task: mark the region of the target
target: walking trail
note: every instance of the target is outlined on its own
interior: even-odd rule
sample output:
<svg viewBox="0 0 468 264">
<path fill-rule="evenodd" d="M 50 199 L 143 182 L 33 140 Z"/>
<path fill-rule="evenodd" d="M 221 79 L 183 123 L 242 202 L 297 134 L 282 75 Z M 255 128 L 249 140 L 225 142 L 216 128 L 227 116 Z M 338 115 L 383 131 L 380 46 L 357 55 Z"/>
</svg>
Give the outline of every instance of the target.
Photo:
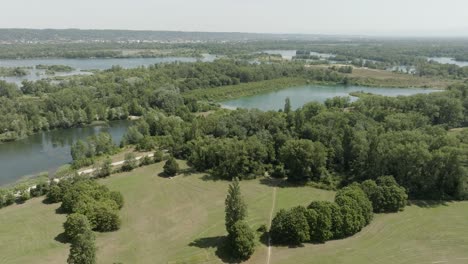
<svg viewBox="0 0 468 264">
<path fill-rule="evenodd" d="M 80 175 L 85 174 L 89 174 L 95 171 L 97 169 L 93 168 L 88 169 L 82 170 L 77 173 Z M 111 166 L 116 166 L 121 165 L 126 161 L 122 160 L 120 161 L 116 161 L 118 162 L 111 163 Z M 144 155 L 137 157 L 136 156 L 136 160 L 140 160 L 142 158 L 146 156 L 148 157 L 152 157 L 155 155 L 153 154 L 147 154 L 149 155 Z"/>
<path fill-rule="evenodd" d="M 275 187 L 273 188 L 272 201 L 272 206 L 270 214 L 268 230 L 272 229 L 271 228 L 271 224 L 276 203 L 276 193 L 277 187 Z M 271 252 L 271 237 L 269 232 L 268 237 L 268 245 L 267 260 L 266 264 L 270 264 Z"/>
</svg>

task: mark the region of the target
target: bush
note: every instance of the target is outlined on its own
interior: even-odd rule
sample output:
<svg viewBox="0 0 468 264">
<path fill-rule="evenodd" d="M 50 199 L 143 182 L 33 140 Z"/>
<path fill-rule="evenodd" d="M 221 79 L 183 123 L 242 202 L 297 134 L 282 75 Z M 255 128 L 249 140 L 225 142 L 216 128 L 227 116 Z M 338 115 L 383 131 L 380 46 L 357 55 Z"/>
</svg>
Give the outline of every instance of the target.
<svg viewBox="0 0 468 264">
<path fill-rule="evenodd" d="M 124 200 L 123 196 L 120 192 L 116 191 L 112 191 L 111 193 L 110 191 L 110 197 L 117 205 L 119 210 L 120 209 L 122 208 L 124 204 Z"/>
<path fill-rule="evenodd" d="M 38 197 L 47 194 L 49 190 L 49 185 L 46 183 L 45 182 L 37 184 L 35 188 L 31 188 L 30 191 L 30 195 L 33 197 Z"/>
<path fill-rule="evenodd" d="M 146 166 L 151 164 L 154 163 L 154 160 L 148 156 L 144 156 L 140 161 L 140 166 Z"/>
<path fill-rule="evenodd" d="M 309 240 L 310 240 L 310 234 L 309 227 L 307 219 L 305 215 L 306 209 L 302 207 L 297 207 L 287 211 L 283 209 L 279 211 L 272 221 L 270 232 L 273 242 L 277 244 L 298 245 Z"/>
<path fill-rule="evenodd" d="M 57 203 L 61 201 L 63 196 L 61 188 L 57 185 L 56 186 L 55 184 L 50 187 L 49 192 L 48 192 L 46 197 L 47 201 L 53 203 Z"/>
<path fill-rule="evenodd" d="M 255 250 L 255 235 L 252 229 L 243 221 L 237 221 L 234 225 L 230 234 L 229 235 L 229 240 L 231 245 L 232 255 L 234 258 L 242 260 L 246 260 L 252 255 Z"/>
<path fill-rule="evenodd" d="M 156 150 L 153 155 L 153 159 L 155 163 L 157 163 L 163 161 L 164 155 L 163 151 L 159 150 Z"/>
<path fill-rule="evenodd" d="M 15 204 L 16 199 L 15 195 L 11 192 L 9 192 L 5 195 L 5 199 L 4 204 L 5 206 L 12 205 L 14 202 Z"/>
<path fill-rule="evenodd" d="M 178 172 L 179 170 L 179 166 L 177 162 L 174 157 L 171 156 L 166 162 L 164 166 L 164 171 L 163 171 L 166 176 L 175 176 Z"/>
<path fill-rule="evenodd" d="M 75 240 L 78 235 L 91 231 L 91 226 L 88 219 L 85 215 L 77 213 L 74 213 L 69 215 L 68 214 L 66 222 L 63 224 L 64 228 L 64 232 L 67 238 L 71 241 Z"/>
<path fill-rule="evenodd" d="M 109 176 L 112 172 L 112 161 L 110 158 L 106 158 L 99 166 L 97 170 L 96 171 L 96 177 L 105 177 Z"/>
<path fill-rule="evenodd" d="M 134 153 L 128 153 L 125 155 L 125 159 L 121 169 L 123 170 L 121 171 L 131 171 L 137 167 L 138 167 L 138 162 Z"/>
<path fill-rule="evenodd" d="M 30 192 L 25 190 L 20 194 L 20 196 L 18 200 L 20 203 L 23 203 L 31 198 Z"/>
</svg>

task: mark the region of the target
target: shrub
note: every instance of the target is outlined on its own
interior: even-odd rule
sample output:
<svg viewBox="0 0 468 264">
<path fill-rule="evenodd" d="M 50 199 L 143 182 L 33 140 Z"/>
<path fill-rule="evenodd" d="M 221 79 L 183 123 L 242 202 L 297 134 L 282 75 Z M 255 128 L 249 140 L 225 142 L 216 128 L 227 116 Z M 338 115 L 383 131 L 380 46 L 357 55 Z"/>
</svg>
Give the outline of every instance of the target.
<svg viewBox="0 0 468 264">
<path fill-rule="evenodd" d="M 31 198 L 30 192 L 26 190 L 24 190 L 20 195 L 19 199 L 17 200 L 21 203 L 23 203 Z"/>
<path fill-rule="evenodd" d="M 243 221 L 237 221 L 234 225 L 230 234 L 229 235 L 230 245 L 231 243 L 232 256 L 238 259 L 242 260 L 246 260 L 252 255 L 255 250 L 255 235 L 252 229 Z"/>
<path fill-rule="evenodd" d="M 63 196 L 61 188 L 57 185 L 56 186 L 55 184 L 50 187 L 49 192 L 48 192 L 46 197 L 47 201 L 53 203 L 57 203 L 61 201 Z"/>
<path fill-rule="evenodd" d="M 118 213 L 115 209 L 108 205 L 103 203 L 100 203 L 94 210 L 93 216 L 95 223 L 95 229 L 96 231 L 105 232 L 114 231 L 119 229 L 120 227 L 121 222 Z"/>
<path fill-rule="evenodd" d="M 49 185 L 45 182 L 37 184 L 35 188 L 31 188 L 30 191 L 30 195 L 33 197 L 38 197 L 48 193 L 49 189 Z"/>
<path fill-rule="evenodd" d="M 98 169 L 96 171 L 96 177 L 105 177 L 109 176 L 112 172 L 112 161 L 110 158 L 106 158 L 100 165 Z"/>
<path fill-rule="evenodd" d="M 5 196 L 5 198 L 4 205 L 7 206 L 12 204 L 15 203 L 16 199 L 15 195 L 11 192 L 8 192 Z"/>
<path fill-rule="evenodd" d="M 134 153 L 128 153 L 125 155 L 125 159 L 121 169 L 123 170 L 121 171 L 131 171 L 137 167 L 138 167 L 138 162 Z"/>
<path fill-rule="evenodd" d="M 161 162 L 163 160 L 164 156 L 164 155 L 163 151 L 159 150 L 156 150 L 153 155 L 153 159 L 155 163 Z"/>
<path fill-rule="evenodd" d="M 177 174 L 179 170 L 179 166 L 177 162 L 174 157 L 171 156 L 166 162 L 163 168 L 164 168 L 164 174 L 168 176 L 174 176 Z"/>
<path fill-rule="evenodd" d="M 85 215 L 77 213 L 74 213 L 69 215 L 68 214 L 66 222 L 63 224 L 64 228 L 64 232 L 69 241 L 73 241 L 79 235 L 91 231 L 91 226 L 88 219 Z"/>
<path fill-rule="evenodd" d="M 117 205 L 119 210 L 120 209 L 122 208 L 124 204 L 124 200 L 123 196 L 120 192 L 116 191 L 112 191 L 111 193 L 110 191 L 110 199 L 112 199 Z"/>
<path fill-rule="evenodd" d="M 153 159 L 148 156 L 144 156 L 140 161 L 140 166 L 144 166 L 152 164 L 154 161 Z"/>
</svg>

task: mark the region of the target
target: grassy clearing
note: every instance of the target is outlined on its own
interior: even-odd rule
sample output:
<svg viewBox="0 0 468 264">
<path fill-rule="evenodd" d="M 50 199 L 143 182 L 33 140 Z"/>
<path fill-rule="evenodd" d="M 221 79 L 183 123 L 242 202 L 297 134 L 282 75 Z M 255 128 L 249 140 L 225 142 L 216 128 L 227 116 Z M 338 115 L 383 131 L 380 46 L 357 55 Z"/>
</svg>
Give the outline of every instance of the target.
<svg viewBox="0 0 468 264">
<path fill-rule="evenodd" d="M 352 79 L 350 83 L 357 85 L 383 87 L 395 87 L 404 88 L 408 87 L 427 88 L 433 88 L 446 89 L 449 85 L 461 80 L 446 79 L 439 77 L 421 77 L 409 74 L 397 73 L 389 71 L 383 70 L 363 68 L 358 68 L 354 67 L 352 73 L 347 75 Z M 309 68 L 327 68 L 331 65 L 309 65 Z"/>
<path fill-rule="evenodd" d="M 98 263 L 220 263 L 224 255 L 217 247 L 225 235 L 224 224 L 224 203 L 228 182 L 205 179 L 204 174 L 183 175 L 170 179 L 157 176 L 162 170 L 163 163 L 140 168 L 132 172 L 114 175 L 101 181 L 113 190 L 121 190 L 127 203 L 121 211 L 122 221 L 122 228 L 117 232 L 97 234 Z M 65 220 L 65 215 L 55 214 L 56 205 L 43 205 L 40 199 L 33 199 L 22 205 L 16 205 L 0 210 L 2 240 L 0 238 L 0 263 L 64 263 L 68 253 L 68 245 L 53 239 L 62 232 L 62 224 Z M 246 199 L 249 207 L 248 222 L 255 228 L 267 223 L 271 209 L 273 188 L 267 183 L 255 180 L 241 182 L 242 192 Z M 306 204 L 315 199 L 333 199 L 334 193 L 310 188 L 279 188 L 277 196 L 277 208 L 288 208 L 298 204 Z M 250 263 L 263 263 L 266 257 L 266 246 L 260 244 Z M 15 237 L 22 238 L 15 241 Z"/>
<path fill-rule="evenodd" d="M 355 236 L 344 240 L 332 241 L 319 245 L 307 245 L 302 248 L 274 248 L 272 258 L 272 263 L 311 263 L 311 259 L 315 263 L 386 263 L 390 264 L 399 263 L 468 263 L 468 240 L 466 236 L 468 229 L 466 222 L 468 218 L 468 202 L 454 202 L 445 204 L 439 204 L 435 203 L 415 205 L 406 208 L 405 211 L 397 214 L 377 215 L 371 224 Z"/>
<path fill-rule="evenodd" d="M 222 263 L 225 259 L 222 249 L 217 248 L 225 235 L 224 224 L 224 203 L 228 182 L 210 180 L 204 174 L 181 175 L 171 179 L 158 177 L 164 163 L 159 163 L 150 166 L 139 168 L 132 172 L 117 174 L 100 181 L 112 189 L 121 191 L 127 203 L 121 211 L 122 227 L 118 232 L 99 233 L 97 237 L 98 263 Z M 308 244 L 301 248 L 273 247 L 271 263 L 356 263 L 428 263 L 446 260 L 451 263 L 466 263 L 468 242 L 464 234 L 468 234 L 468 201 L 441 205 L 433 204 L 412 205 L 400 214 L 378 215 L 371 225 L 353 237 L 320 245 Z M 28 201 L 24 204 L 0 209 L 0 263 L 64 263 L 67 257 L 69 245 L 59 242 L 65 215 L 55 214 L 57 204 L 45 205 L 41 198 Z M 274 182 L 263 180 L 241 181 L 241 188 L 249 207 L 248 223 L 255 229 L 268 221 L 271 208 Z M 282 208 L 308 204 L 311 200 L 333 200 L 335 193 L 307 187 L 278 187 L 275 212 Z M 248 263 L 266 263 L 267 247 L 261 243 Z"/>
<path fill-rule="evenodd" d="M 303 78 L 294 78 L 282 78 L 270 80 L 233 85 L 210 88 L 204 89 L 200 89 L 192 90 L 183 94 L 184 97 L 189 98 L 193 98 L 199 100 L 214 101 L 218 101 L 228 99 L 236 98 L 244 96 L 249 96 L 276 90 L 289 87 L 302 85 L 307 84 L 307 80 Z"/>
</svg>

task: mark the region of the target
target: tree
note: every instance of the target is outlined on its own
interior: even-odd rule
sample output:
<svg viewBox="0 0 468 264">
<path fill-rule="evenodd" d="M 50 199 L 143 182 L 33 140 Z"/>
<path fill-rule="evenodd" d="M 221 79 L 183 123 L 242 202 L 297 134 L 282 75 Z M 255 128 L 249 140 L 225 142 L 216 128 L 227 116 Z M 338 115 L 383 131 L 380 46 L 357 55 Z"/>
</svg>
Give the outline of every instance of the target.
<svg viewBox="0 0 468 264">
<path fill-rule="evenodd" d="M 91 226 L 86 216 L 78 213 L 74 213 L 67 216 L 67 219 L 63 225 L 64 226 L 65 234 L 69 240 L 70 241 L 74 241 L 78 235 L 83 234 L 86 232 L 90 232 L 91 230 Z"/>
<path fill-rule="evenodd" d="M 232 233 L 233 226 L 236 222 L 241 221 L 245 219 L 247 215 L 247 207 L 241 195 L 239 183 L 238 179 L 234 178 L 232 183 L 229 186 L 228 190 L 228 194 L 225 201 L 225 223 L 226 229 L 228 233 Z"/>
<path fill-rule="evenodd" d="M 307 208 L 312 211 L 311 215 L 316 215 L 315 225 L 311 225 L 310 220 L 309 221 L 311 238 L 313 241 L 322 242 L 322 243 L 332 238 L 333 236 L 332 230 L 333 226 L 332 215 L 332 205 L 333 203 L 325 201 L 313 201 Z"/>
<path fill-rule="evenodd" d="M 231 244 L 232 255 L 237 259 L 243 260 L 247 260 L 251 256 L 255 250 L 255 236 L 254 232 L 245 222 L 241 220 L 236 222 L 233 226 L 229 235 L 229 239 Z"/>
<path fill-rule="evenodd" d="M 285 166 L 287 170 L 288 180 L 293 181 L 305 181 L 314 178 L 319 178 L 325 169 L 327 153 L 326 152 L 326 148 L 319 142 L 314 142 L 304 139 L 297 140 L 293 139 L 286 142 L 280 150 L 280 157 L 281 161 Z"/>
<path fill-rule="evenodd" d="M 84 233 L 77 235 L 71 244 L 69 256 L 67 260 L 68 264 L 96 264 L 96 254 L 95 237 L 92 231 L 88 231 Z"/>
<path fill-rule="evenodd" d="M 296 207 L 289 210 L 281 209 L 273 219 L 270 231 L 271 237 L 274 243 L 280 244 L 293 245 L 299 245 L 302 243 L 310 240 L 310 231 L 308 221 L 306 214 L 307 210 L 302 207 Z"/>
<path fill-rule="evenodd" d="M 101 203 L 95 207 L 94 212 L 92 216 L 94 221 L 95 221 L 95 230 L 99 231 L 100 232 L 107 232 L 114 231 L 119 229 L 121 224 L 121 221 L 118 214 L 118 211 L 113 208 L 107 204 L 105 203 Z"/>
<path fill-rule="evenodd" d="M 166 162 L 163 168 L 164 169 L 163 173 L 168 176 L 175 176 L 179 171 L 179 166 L 177 162 L 173 156 L 170 156 L 168 160 Z"/>
<path fill-rule="evenodd" d="M 384 212 L 397 212 L 404 209 L 407 203 L 407 195 L 405 189 L 397 184 L 396 180 L 391 176 L 382 176 L 378 178 L 377 177 L 377 181 L 369 180 L 364 181 L 360 186 L 366 194 L 369 199 L 372 203 L 373 209 L 375 213 Z"/>
<path fill-rule="evenodd" d="M 285 99 L 284 112 L 285 113 L 287 114 L 291 112 L 291 102 L 289 97 L 288 97 Z"/>
<path fill-rule="evenodd" d="M 132 171 L 133 169 L 138 167 L 138 166 L 135 154 L 133 153 L 128 153 L 124 155 L 126 156 L 125 157 L 124 162 L 122 166 L 122 170 L 125 171 Z"/>
</svg>

